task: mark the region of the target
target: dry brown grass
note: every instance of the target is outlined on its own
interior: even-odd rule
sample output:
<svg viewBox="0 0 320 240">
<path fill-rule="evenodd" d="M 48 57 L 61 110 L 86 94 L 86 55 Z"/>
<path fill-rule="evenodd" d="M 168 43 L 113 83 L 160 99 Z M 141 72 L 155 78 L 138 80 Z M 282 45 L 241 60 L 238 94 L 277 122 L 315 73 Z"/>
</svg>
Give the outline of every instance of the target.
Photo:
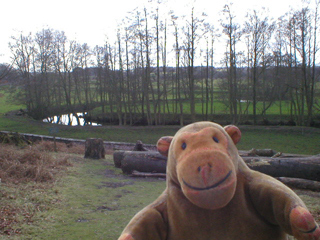
<svg viewBox="0 0 320 240">
<path fill-rule="evenodd" d="M 76 154 L 84 154 L 85 148 L 86 147 L 82 144 L 70 143 L 66 144 L 64 143 L 56 142 L 56 151 L 59 152 L 69 153 Z M 34 148 L 40 151 L 46 151 L 51 152 L 55 151 L 55 149 L 54 142 L 50 141 L 41 141 L 34 145 Z"/>
</svg>

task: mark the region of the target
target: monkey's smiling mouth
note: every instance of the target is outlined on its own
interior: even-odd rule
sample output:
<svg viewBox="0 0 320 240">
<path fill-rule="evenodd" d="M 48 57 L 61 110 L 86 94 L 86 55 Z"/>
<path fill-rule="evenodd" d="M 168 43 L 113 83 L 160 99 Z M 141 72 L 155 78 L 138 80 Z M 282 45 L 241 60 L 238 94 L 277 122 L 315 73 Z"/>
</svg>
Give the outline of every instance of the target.
<svg viewBox="0 0 320 240">
<path fill-rule="evenodd" d="M 210 186 L 202 188 L 200 187 L 196 187 L 189 184 L 183 179 L 183 182 L 188 188 L 199 191 L 208 190 L 214 188 L 218 186 L 224 182 L 228 179 L 232 172 L 231 169 L 226 176 L 222 179 L 216 183 Z"/>
</svg>

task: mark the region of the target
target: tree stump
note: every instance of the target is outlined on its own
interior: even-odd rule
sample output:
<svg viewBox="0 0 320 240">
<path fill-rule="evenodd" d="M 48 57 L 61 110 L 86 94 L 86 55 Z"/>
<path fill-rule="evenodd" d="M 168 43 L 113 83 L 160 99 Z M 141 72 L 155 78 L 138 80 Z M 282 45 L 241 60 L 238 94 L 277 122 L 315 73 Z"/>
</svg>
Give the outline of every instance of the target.
<svg viewBox="0 0 320 240">
<path fill-rule="evenodd" d="M 84 158 L 89 158 L 98 159 L 105 158 L 105 151 L 104 147 L 103 140 L 99 138 L 100 139 L 88 138 L 90 139 L 86 139 L 85 146 L 85 154 Z"/>
</svg>

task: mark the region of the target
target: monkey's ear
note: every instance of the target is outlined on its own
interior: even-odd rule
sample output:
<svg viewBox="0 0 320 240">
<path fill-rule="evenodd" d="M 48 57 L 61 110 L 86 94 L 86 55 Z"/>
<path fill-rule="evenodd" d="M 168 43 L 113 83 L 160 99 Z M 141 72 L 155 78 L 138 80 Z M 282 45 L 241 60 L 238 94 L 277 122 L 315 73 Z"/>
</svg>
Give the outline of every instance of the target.
<svg viewBox="0 0 320 240">
<path fill-rule="evenodd" d="M 241 132 L 239 128 L 233 125 L 228 125 L 224 127 L 225 130 L 229 135 L 233 141 L 235 145 L 241 140 Z"/>
<path fill-rule="evenodd" d="M 162 137 L 158 140 L 157 144 L 157 148 L 160 154 L 165 155 L 163 156 L 168 156 L 168 153 L 171 142 L 173 138 L 172 136 L 164 136 L 166 137 Z"/>
</svg>

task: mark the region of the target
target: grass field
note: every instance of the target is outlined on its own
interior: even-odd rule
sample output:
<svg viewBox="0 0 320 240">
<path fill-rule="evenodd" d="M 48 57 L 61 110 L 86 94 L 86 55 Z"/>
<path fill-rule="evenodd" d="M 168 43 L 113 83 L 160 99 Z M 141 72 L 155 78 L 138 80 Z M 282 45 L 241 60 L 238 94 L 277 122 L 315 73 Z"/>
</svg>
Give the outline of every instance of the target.
<svg viewBox="0 0 320 240">
<path fill-rule="evenodd" d="M 281 105 L 282 117 L 279 116 L 280 108 L 280 101 L 275 101 L 266 111 L 266 118 L 273 120 L 274 116 L 278 114 L 278 119 L 285 121 L 289 119 L 290 113 L 290 101 L 282 101 Z M 220 100 L 215 100 L 214 105 L 212 110 L 212 114 L 229 114 L 229 110 L 224 102 Z M 206 113 L 206 103 L 201 101 L 201 95 L 196 100 L 195 104 L 195 108 L 196 114 Z M 253 114 L 253 106 L 252 102 L 247 103 L 245 102 L 241 102 L 238 109 L 240 116 L 246 109 L 249 114 Z M 171 100 L 168 105 L 168 109 L 166 107 L 166 112 L 169 108 L 170 113 L 177 112 L 181 111 L 180 110 L 178 105 L 178 110 L 173 110 L 177 107 L 175 101 Z M 190 105 L 189 100 L 183 100 L 183 110 L 184 114 L 190 114 Z M 102 107 L 96 107 L 90 112 L 93 116 L 97 116 L 102 115 Z M 263 103 L 258 101 L 257 106 L 257 117 L 260 118 L 260 114 L 263 110 Z M 211 107 L 209 102 L 208 105 L 208 114 L 211 115 Z M 151 103 L 151 112 L 154 112 L 154 107 Z M 106 107 L 106 111 L 110 111 L 107 105 Z M 163 106 L 160 107 L 163 109 Z M 265 104 L 268 105 L 268 103 Z"/>
</svg>

